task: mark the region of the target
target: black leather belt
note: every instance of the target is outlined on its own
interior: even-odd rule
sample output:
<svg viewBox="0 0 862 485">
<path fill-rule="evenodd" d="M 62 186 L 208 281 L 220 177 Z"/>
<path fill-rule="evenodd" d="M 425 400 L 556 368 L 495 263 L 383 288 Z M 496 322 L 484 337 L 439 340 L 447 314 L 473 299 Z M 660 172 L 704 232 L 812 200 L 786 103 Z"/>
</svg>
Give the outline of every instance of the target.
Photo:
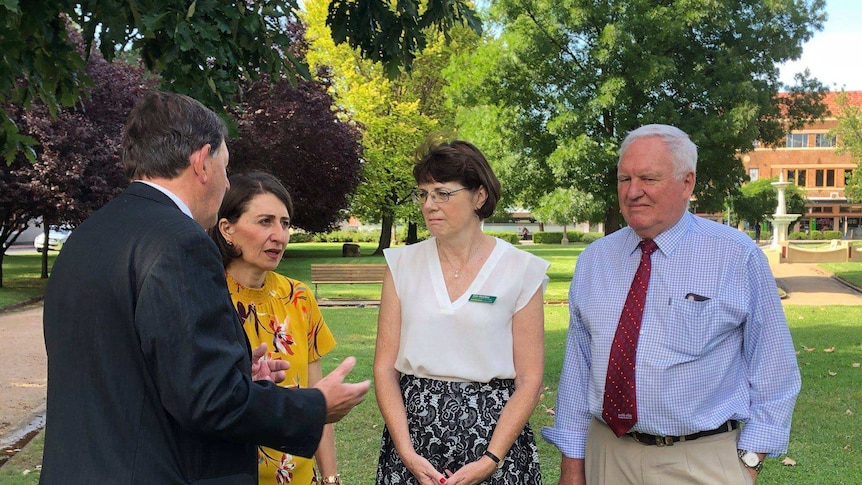
<svg viewBox="0 0 862 485">
<path fill-rule="evenodd" d="M 666 446 L 672 446 L 676 442 L 681 442 L 694 440 L 699 438 L 718 434 L 731 431 L 736 429 L 740 426 L 737 420 L 729 420 L 721 426 L 715 429 L 700 432 L 684 436 L 658 436 L 637 432 L 631 432 L 626 434 L 631 437 L 636 441 L 644 445 L 653 445 L 661 447 Z"/>
</svg>

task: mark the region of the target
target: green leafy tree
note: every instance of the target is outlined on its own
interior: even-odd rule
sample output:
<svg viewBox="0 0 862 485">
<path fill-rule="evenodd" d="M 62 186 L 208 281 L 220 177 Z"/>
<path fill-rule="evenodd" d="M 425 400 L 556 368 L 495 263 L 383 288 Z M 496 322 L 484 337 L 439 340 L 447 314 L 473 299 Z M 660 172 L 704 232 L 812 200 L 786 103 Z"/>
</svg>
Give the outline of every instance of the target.
<svg viewBox="0 0 862 485">
<path fill-rule="evenodd" d="M 562 188 L 558 187 L 541 198 L 538 206 L 531 212 L 537 219 L 545 223 L 557 224 L 563 226 L 563 244 L 568 244 L 566 230 L 567 226 L 582 222 L 594 222 L 602 217 L 602 207 L 591 195 L 573 188 Z"/>
<path fill-rule="evenodd" d="M 80 27 L 88 45 L 97 44 L 107 61 L 128 47 L 138 51 L 147 68 L 160 74 L 164 88 L 193 96 L 208 106 L 219 107 L 232 102 L 241 80 L 253 80 L 264 74 L 277 78 L 285 74 L 309 76 L 307 67 L 289 52 L 292 39 L 286 26 L 299 8 L 298 0 L 154 0 L 130 2 L 123 0 L 81 0 L 74 2 L 52 0 L 0 1 L 0 50 L 3 54 L 0 66 L 0 99 L 26 105 L 38 98 L 54 113 L 58 107 L 74 105 L 86 80 L 83 63 L 68 41 L 62 16 L 68 16 Z M 424 47 L 427 28 L 437 28 L 446 31 L 459 22 L 480 28 L 473 11 L 465 0 L 430 0 L 426 2 L 400 1 L 394 6 L 383 0 L 335 0 L 329 6 L 327 21 L 337 41 L 357 46 L 364 55 L 382 62 L 389 72 L 396 72 L 401 65 L 410 67 L 415 52 Z M 0 146 L 8 164 L 22 148 L 34 159 L 33 139 L 21 134 L 6 110 L 0 110 Z"/>
<path fill-rule="evenodd" d="M 500 0 L 491 6 L 492 23 L 499 26 L 499 35 L 487 37 L 476 53 L 459 58 L 451 69 L 454 100 L 463 106 L 499 106 L 507 116 L 504 141 L 513 155 L 505 182 L 529 205 L 554 188 L 571 186 L 592 194 L 604 204 L 606 231 L 611 232 L 621 225 L 615 180 L 618 146 L 628 131 L 648 123 L 674 124 L 687 132 L 699 148 L 698 182 L 695 191 L 697 212 L 720 211 L 724 200 L 744 181 L 745 173 L 736 154 L 751 150 L 756 140 L 769 144 L 782 140 L 787 130 L 824 113 L 822 84 L 802 73 L 786 96 L 776 96 L 781 86 L 776 65 L 801 55 L 801 45 L 822 27 L 825 16 L 823 0 L 732 1 L 728 0 L 595 2 L 580 0 Z"/>
<path fill-rule="evenodd" d="M 856 166 L 845 186 L 845 196 L 852 202 L 862 201 L 862 163 L 862 108 L 850 104 L 846 92 L 840 92 L 836 98 L 836 104 L 839 112 L 835 114 L 838 124 L 829 134 L 836 136 L 838 148 L 836 150 L 837 154 L 849 153 Z"/>
<path fill-rule="evenodd" d="M 776 211 L 778 201 L 777 190 L 770 184 L 778 180 L 777 178 L 760 178 L 756 181 L 747 183 L 740 187 L 739 194 L 733 198 L 733 208 L 740 219 L 746 221 L 753 226 L 758 226 L 769 220 Z M 803 191 L 795 185 L 789 185 L 785 191 L 786 211 L 790 214 L 804 214 L 806 200 Z"/>
<path fill-rule="evenodd" d="M 445 104 L 442 90 L 445 83 L 441 75 L 455 45 L 446 43 L 444 35 L 437 35 L 413 60 L 411 72 L 389 77 L 384 66 L 363 59 L 360 52 L 344 44 L 336 46 L 324 22 L 326 2 L 322 0 L 304 2 L 310 47 L 308 60 L 314 71 L 325 71 L 331 82 L 331 90 L 337 100 L 346 110 L 350 118 L 361 125 L 363 152 L 362 182 L 353 194 L 351 212 L 362 219 L 381 222 L 382 228 L 376 254 L 390 246 L 395 221 L 406 221 L 414 227 L 421 218 L 418 210 L 409 200 L 415 185 L 411 172 L 418 148 L 436 133 L 450 133 L 454 124 L 454 111 Z"/>
</svg>

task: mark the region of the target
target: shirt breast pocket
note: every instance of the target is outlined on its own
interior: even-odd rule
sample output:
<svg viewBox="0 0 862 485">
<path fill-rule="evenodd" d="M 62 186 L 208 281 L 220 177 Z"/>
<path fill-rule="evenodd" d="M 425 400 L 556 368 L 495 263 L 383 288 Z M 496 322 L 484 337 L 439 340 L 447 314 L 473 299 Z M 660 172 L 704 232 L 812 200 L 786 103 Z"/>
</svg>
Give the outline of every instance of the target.
<svg viewBox="0 0 862 485">
<path fill-rule="evenodd" d="M 665 342 L 675 361 L 680 363 L 694 360 L 708 353 L 716 347 L 722 344 L 739 327 L 742 322 L 741 314 L 720 300 L 714 298 L 703 301 L 699 301 L 691 299 L 681 299 L 673 302 L 664 326 Z"/>
</svg>

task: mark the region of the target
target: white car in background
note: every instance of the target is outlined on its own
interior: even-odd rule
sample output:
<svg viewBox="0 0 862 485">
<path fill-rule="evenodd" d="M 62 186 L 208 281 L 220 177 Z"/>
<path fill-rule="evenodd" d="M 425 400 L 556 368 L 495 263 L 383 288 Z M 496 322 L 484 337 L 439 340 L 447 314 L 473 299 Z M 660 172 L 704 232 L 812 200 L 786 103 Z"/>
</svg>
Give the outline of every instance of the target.
<svg viewBox="0 0 862 485">
<path fill-rule="evenodd" d="M 71 230 L 61 229 L 52 229 L 49 230 L 48 243 L 48 250 L 60 251 L 71 233 Z M 37 251 L 42 252 L 45 246 L 44 240 L 45 238 L 44 231 L 35 237 L 34 242 L 34 246 Z"/>
</svg>

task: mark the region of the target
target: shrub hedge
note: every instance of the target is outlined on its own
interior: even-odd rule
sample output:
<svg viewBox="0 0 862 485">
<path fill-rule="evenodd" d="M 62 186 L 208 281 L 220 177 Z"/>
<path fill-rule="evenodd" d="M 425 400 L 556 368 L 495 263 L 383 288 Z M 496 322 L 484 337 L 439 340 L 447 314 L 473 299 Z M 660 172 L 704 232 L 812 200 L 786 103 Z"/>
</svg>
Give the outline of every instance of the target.
<svg viewBox="0 0 862 485">
<path fill-rule="evenodd" d="M 788 233 L 788 240 L 825 240 L 842 239 L 842 231 L 828 230 L 826 231 L 813 231 L 809 233 L 796 231 Z"/>
<path fill-rule="evenodd" d="M 571 242 L 583 242 L 590 243 L 604 236 L 604 234 L 599 232 L 590 232 L 586 233 L 579 231 L 566 231 L 567 239 Z M 533 241 L 538 244 L 561 244 L 562 238 L 562 232 L 535 232 L 533 235 Z"/>
</svg>

